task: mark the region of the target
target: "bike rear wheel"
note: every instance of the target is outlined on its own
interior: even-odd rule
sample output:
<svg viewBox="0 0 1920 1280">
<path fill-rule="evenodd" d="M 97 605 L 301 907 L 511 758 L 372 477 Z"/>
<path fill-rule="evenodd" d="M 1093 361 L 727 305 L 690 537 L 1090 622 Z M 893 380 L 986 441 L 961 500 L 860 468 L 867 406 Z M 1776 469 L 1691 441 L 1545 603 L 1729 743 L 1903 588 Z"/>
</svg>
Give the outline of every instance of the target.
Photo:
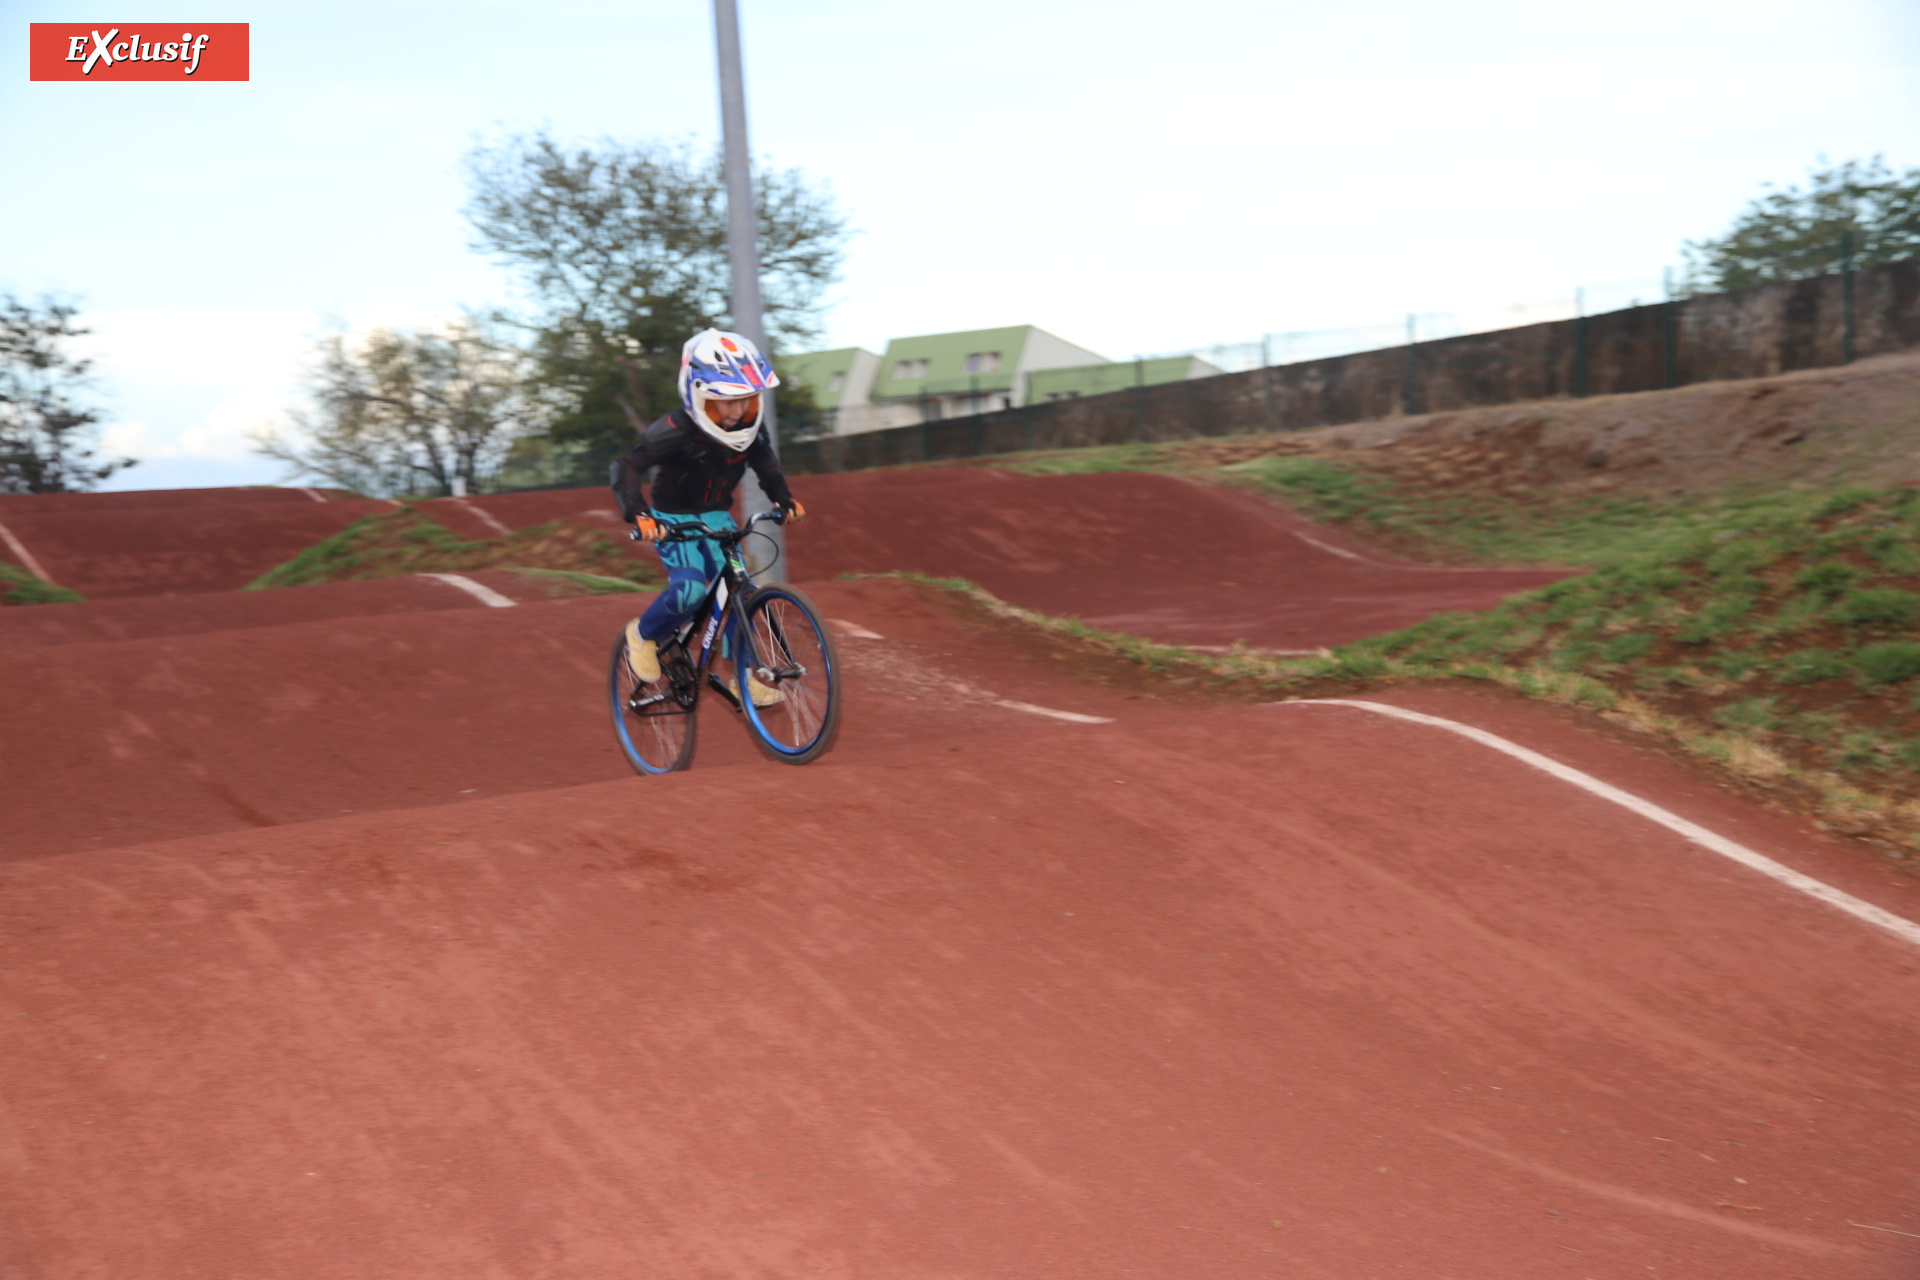
<svg viewBox="0 0 1920 1280">
<path fill-rule="evenodd" d="M 650 775 L 683 770 L 691 765 L 697 738 L 696 700 L 697 685 L 690 673 L 680 670 L 685 661 L 674 663 L 663 656 L 661 680 L 643 683 L 627 661 L 624 630 L 614 641 L 609 670 L 609 692 L 615 736 L 628 763 L 639 773 Z"/>
<path fill-rule="evenodd" d="M 737 652 L 739 701 L 757 743 L 766 754 L 785 763 L 804 764 L 814 760 L 831 746 L 838 727 L 841 702 L 838 658 L 832 637 L 811 601 L 799 589 L 781 584 L 757 590 L 744 605 L 749 642 Z M 755 706 L 748 676 L 783 695 L 768 706 Z M 753 659 L 751 666 L 745 661 L 749 648 Z"/>
</svg>

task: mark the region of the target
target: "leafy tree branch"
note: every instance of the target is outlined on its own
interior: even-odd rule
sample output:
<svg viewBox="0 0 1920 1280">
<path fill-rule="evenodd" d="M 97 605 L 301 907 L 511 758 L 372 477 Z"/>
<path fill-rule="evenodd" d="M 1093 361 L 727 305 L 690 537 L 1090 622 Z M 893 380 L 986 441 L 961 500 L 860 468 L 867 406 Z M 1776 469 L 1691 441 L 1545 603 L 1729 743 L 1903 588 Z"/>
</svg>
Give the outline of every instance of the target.
<svg viewBox="0 0 1920 1280">
<path fill-rule="evenodd" d="M 296 472 L 374 496 L 451 493 L 456 478 L 477 492 L 491 475 L 517 435 L 535 430 L 544 417 L 536 396 L 528 392 L 529 372 L 523 352 L 492 337 L 473 321 L 461 321 L 437 332 L 378 329 L 358 338 L 339 332 L 322 338 L 308 384 L 312 409 L 291 413 L 302 439 L 290 439 L 272 431 L 255 435 L 256 450 L 289 464 Z"/>
<path fill-rule="evenodd" d="M 133 459 L 96 460 L 93 447 L 100 412 L 77 402 L 75 397 L 92 388 L 91 362 L 68 354 L 66 343 L 89 332 L 74 323 L 77 307 L 48 297 L 32 304 L 11 294 L 0 294 L 0 492 L 33 493 L 89 490 L 119 469 L 135 464 Z"/>
<path fill-rule="evenodd" d="M 1689 292 L 1736 290 L 1771 281 L 1810 277 L 1840 270 L 1849 245 L 1854 267 L 1895 261 L 1920 255 L 1920 167 L 1897 173 L 1878 155 L 1869 161 L 1848 161 L 1814 170 L 1806 187 L 1791 186 L 1756 197 L 1723 236 L 1685 244 Z"/>
<path fill-rule="evenodd" d="M 679 402 L 676 387 L 680 346 L 691 333 L 709 326 L 730 327 L 725 194 L 719 158 L 679 144 L 607 140 L 570 148 L 541 132 L 474 149 L 468 158 L 470 197 L 466 213 L 475 235 L 474 247 L 517 272 L 530 306 L 525 313 L 497 317 L 521 330 L 540 386 L 559 406 L 548 428 L 553 441 L 578 447 L 590 472 L 630 446 L 637 432 Z M 838 276 L 848 231 L 829 194 L 795 171 L 767 168 L 755 174 L 766 321 L 775 345 L 803 346 L 818 336 L 823 294 Z"/>
</svg>

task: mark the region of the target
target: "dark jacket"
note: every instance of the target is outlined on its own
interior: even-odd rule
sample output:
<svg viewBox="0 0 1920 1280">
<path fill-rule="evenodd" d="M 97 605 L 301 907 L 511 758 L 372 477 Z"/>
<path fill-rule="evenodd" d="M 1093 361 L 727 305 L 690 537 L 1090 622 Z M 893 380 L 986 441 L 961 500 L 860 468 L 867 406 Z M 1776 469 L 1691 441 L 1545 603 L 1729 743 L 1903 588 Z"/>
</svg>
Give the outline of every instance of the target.
<svg viewBox="0 0 1920 1280">
<path fill-rule="evenodd" d="M 630 522 L 650 508 L 675 515 L 727 510 L 746 466 L 752 466 L 766 495 L 782 507 L 792 502 L 789 487 L 763 431 L 744 452 L 730 449 L 697 427 L 684 408 L 677 408 L 648 427 L 637 447 L 611 465 L 611 481 L 623 520 Z M 650 503 L 645 486 L 648 471 L 657 468 Z"/>
</svg>

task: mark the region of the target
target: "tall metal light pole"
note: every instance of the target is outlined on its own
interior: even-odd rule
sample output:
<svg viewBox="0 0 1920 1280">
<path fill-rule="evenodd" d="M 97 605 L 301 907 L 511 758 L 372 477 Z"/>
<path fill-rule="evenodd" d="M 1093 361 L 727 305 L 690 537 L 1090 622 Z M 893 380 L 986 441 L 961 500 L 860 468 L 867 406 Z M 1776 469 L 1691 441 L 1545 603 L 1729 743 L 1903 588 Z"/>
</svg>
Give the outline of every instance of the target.
<svg viewBox="0 0 1920 1280">
<path fill-rule="evenodd" d="M 757 240 L 757 214 L 753 191 L 747 130 L 738 14 L 735 0 L 714 0 L 723 141 L 723 170 L 727 195 L 731 314 L 734 328 L 771 357 L 764 324 Z M 761 526 L 773 538 L 772 550 L 764 552 L 756 540 L 750 540 L 749 563 L 760 581 L 787 581 L 783 530 L 776 526 Z M 742 502 L 747 515 L 766 508 L 770 505 L 750 467 L 743 479 Z M 777 456 L 777 433 L 774 397 L 771 391 L 763 394 L 765 412 L 763 429 Z"/>
</svg>

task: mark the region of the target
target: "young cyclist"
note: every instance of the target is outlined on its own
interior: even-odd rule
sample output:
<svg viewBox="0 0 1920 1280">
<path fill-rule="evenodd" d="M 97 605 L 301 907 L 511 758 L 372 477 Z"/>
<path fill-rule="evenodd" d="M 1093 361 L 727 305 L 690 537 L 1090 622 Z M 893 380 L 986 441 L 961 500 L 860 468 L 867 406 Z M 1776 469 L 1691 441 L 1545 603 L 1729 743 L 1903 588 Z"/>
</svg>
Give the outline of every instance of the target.
<svg viewBox="0 0 1920 1280">
<path fill-rule="evenodd" d="M 661 679 L 657 646 L 691 617 L 724 564 L 719 544 L 709 539 L 663 542 L 670 525 L 696 521 L 720 533 L 737 528 L 729 509 L 745 467 L 751 465 L 764 491 L 791 523 L 804 518 L 804 508 L 794 498 L 762 429 L 762 393 L 779 385 L 774 369 L 747 338 L 709 328 L 685 343 L 678 377 L 681 405 L 645 429 L 640 445 L 611 465 L 611 482 L 623 520 L 633 524 L 643 539 L 655 545 L 669 572 L 667 589 L 626 629 L 628 662 L 642 682 Z M 749 676 L 749 692 L 756 707 L 777 704 L 785 695 Z M 649 469 L 656 469 L 650 504 L 644 486 Z"/>
</svg>

